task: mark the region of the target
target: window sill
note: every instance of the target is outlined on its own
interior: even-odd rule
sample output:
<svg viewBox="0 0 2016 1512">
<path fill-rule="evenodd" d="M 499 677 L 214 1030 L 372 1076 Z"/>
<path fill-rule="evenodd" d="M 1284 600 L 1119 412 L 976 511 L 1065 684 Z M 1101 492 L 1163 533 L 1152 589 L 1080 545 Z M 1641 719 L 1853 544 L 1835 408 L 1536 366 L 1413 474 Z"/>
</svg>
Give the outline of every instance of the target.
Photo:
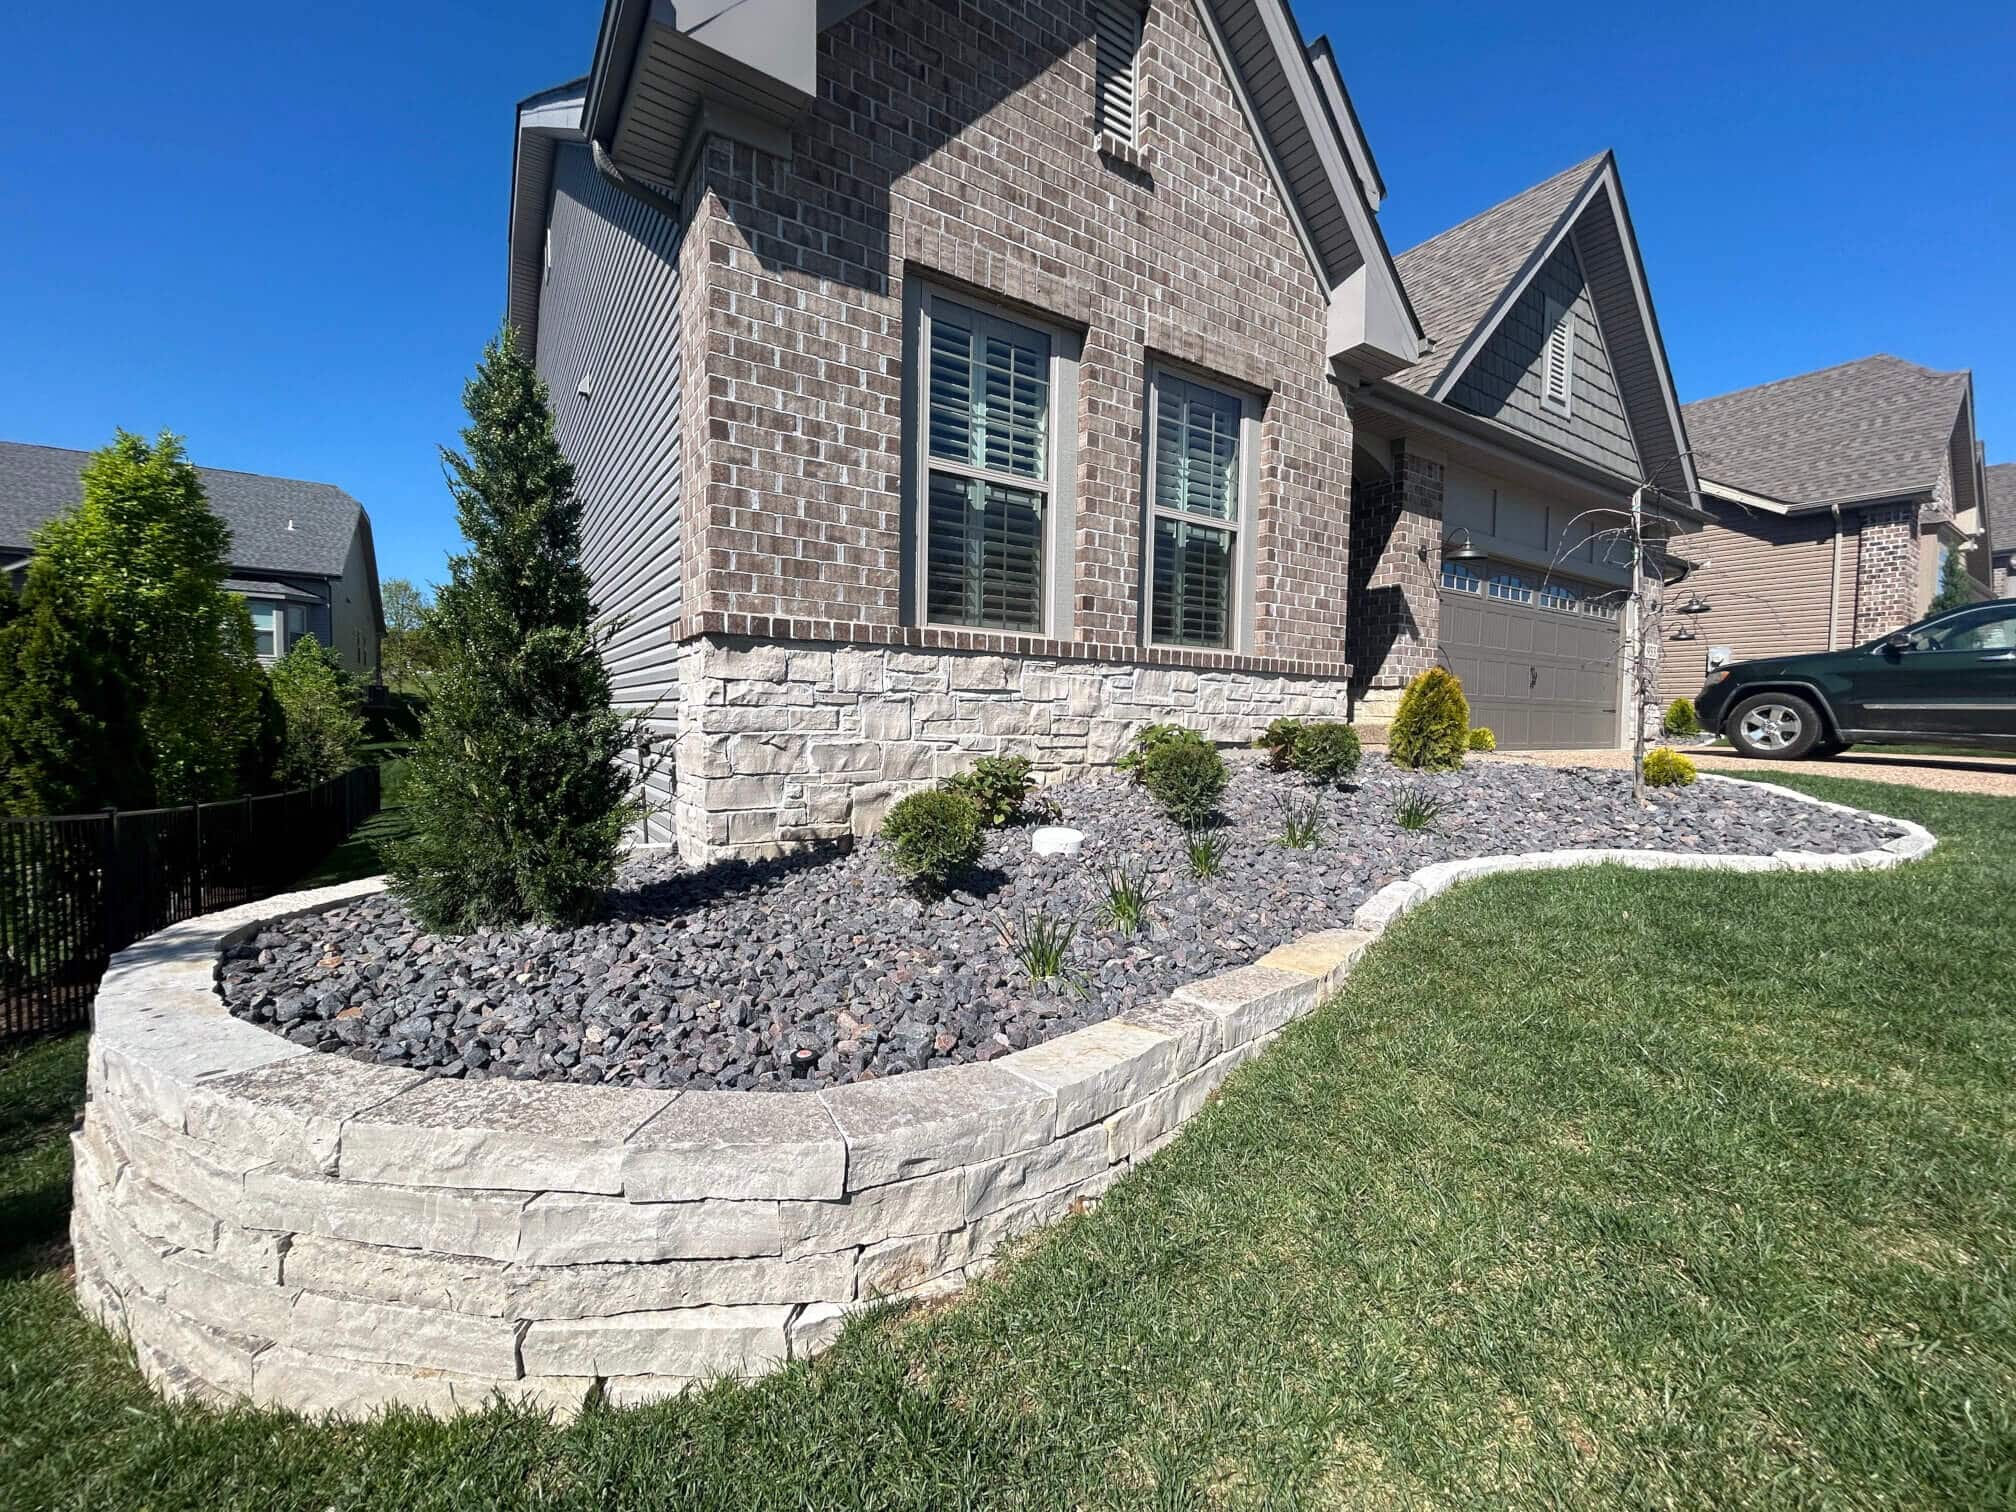
<svg viewBox="0 0 2016 1512">
<path fill-rule="evenodd" d="M 1151 154 L 1145 146 L 1129 142 L 1115 133 L 1103 131 L 1095 135 L 1095 145 L 1098 153 L 1112 164 L 1141 173 L 1147 173 L 1151 166 Z"/>
</svg>

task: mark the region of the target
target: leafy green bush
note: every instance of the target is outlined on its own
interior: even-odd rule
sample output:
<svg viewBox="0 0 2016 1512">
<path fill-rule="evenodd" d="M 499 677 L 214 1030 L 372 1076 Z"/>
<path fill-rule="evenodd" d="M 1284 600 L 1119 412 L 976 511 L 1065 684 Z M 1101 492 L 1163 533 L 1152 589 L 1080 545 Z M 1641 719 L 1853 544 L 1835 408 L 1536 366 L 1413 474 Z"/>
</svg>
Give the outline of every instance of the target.
<svg viewBox="0 0 2016 1512">
<path fill-rule="evenodd" d="M 1256 747 L 1267 752 L 1271 769 L 1277 772 L 1286 771 L 1292 766 L 1292 751 L 1296 738 L 1304 727 L 1299 719 L 1284 717 L 1275 719 L 1255 742 Z"/>
<path fill-rule="evenodd" d="M 894 804 L 884 819 L 880 832 L 897 870 L 919 888 L 940 893 L 957 876 L 977 862 L 982 850 L 982 819 L 976 804 L 963 794 L 932 789 L 910 795 Z"/>
<path fill-rule="evenodd" d="M 1674 699 L 1666 711 L 1662 723 L 1663 733 L 1675 737 L 1687 737 L 1699 734 L 1701 729 L 1697 713 L 1691 700 L 1682 697 Z"/>
<path fill-rule="evenodd" d="M 1138 780 L 1144 780 L 1144 771 L 1148 758 L 1157 751 L 1172 745 L 1209 745 L 1201 734 L 1181 725 L 1166 723 L 1146 725 L 1136 734 L 1129 750 L 1116 764 L 1118 770 L 1132 772 Z"/>
<path fill-rule="evenodd" d="M 1419 674 L 1406 688 L 1388 733 L 1389 757 L 1396 765 L 1419 770 L 1453 770 L 1461 767 L 1469 730 L 1469 708 L 1459 680 L 1447 670 L 1436 666 Z"/>
<path fill-rule="evenodd" d="M 1354 727 L 1343 722 L 1326 721 L 1302 725 L 1292 740 L 1289 763 L 1295 770 L 1317 783 L 1327 785 L 1344 783 L 1355 773 L 1360 763 L 1362 752 L 1361 742 Z"/>
<path fill-rule="evenodd" d="M 1696 781 L 1697 773 L 1695 765 L 1688 757 L 1669 748 L 1660 747 L 1647 752 L 1644 758 L 1644 780 L 1649 785 L 1658 787 L 1691 785 Z"/>
<path fill-rule="evenodd" d="M 1230 776 L 1219 752 L 1194 734 L 1189 740 L 1166 740 L 1147 753 L 1140 767 L 1140 780 L 1168 815 L 1178 823 L 1189 827 L 1202 823 L 1213 814 Z"/>
<path fill-rule="evenodd" d="M 1479 726 L 1471 729 L 1468 736 L 1468 750 L 1475 752 L 1494 752 L 1497 747 L 1494 732 L 1488 727 Z"/>
<path fill-rule="evenodd" d="M 939 785 L 945 791 L 961 794 L 972 801 L 986 826 L 999 827 L 1024 818 L 1026 801 L 1033 785 L 1030 760 L 1020 756 L 980 758 L 972 771 L 949 778 Z"/>
<path fill-rule="evenodd" d="M 275 775 L 284 787 L 313 786 L 346 773 L 356 765 L 365 722 L 360 710 L 360 691 L 333 654 L 311 637 L 302 637 L 269 673 L 273 693 L 285 715 L 282 748 Z"/>
</svg>

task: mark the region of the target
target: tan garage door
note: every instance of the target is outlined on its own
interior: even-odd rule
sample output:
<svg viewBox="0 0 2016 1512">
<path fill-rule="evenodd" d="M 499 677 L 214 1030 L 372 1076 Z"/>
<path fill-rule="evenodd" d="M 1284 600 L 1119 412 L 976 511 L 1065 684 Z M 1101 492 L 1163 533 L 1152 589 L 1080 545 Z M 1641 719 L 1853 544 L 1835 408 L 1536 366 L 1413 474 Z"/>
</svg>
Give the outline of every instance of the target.
<svg viewBox="0 0 2016 1512">
<path fill-rule="evenodd" d="M 1491 727 L 1500 747 L 1509 749 L 1614 747 L 1618 740 L 1620 622 L 1602 590 L 1554 581 L 1544 587 L 1530 577 L 1486 568 L 1479 576 L 1445 572 L 1441 598 L 1441 651 L 1447 664 L 1463 682 L 1474 724 Z"/>
</svg>

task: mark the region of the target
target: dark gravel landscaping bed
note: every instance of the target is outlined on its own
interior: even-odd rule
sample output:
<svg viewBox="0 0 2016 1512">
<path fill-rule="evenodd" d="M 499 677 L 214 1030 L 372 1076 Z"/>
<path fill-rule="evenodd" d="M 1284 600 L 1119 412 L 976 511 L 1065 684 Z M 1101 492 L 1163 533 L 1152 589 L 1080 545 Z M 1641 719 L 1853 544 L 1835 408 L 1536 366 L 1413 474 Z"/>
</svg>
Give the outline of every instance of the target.
<svg viewBox="0 0 2016 1512">
<path fill-rule="evenodd" d="M 1320 792 L 1240 755 L 1222 805 L 1227 848 L 1220 877 L 1192 879 L 1182 833 L 1128 777 L 1104 774 L 1045 790 L 1087 840 L 1077 860 L 1033 858 L 1028 828 L 996 830 L 966 888 L 926 904 L 904 891 L 872 842 L 851 853 L 688 871 L 667 855 L 628 863 L 605 920 L 573 931 L 513 930 L 450 938 L 424 935 L 390 895 L 278 923 L 226 954 L 221 991 L 232 1013 L 318 1049 L 446 1074 L 626 1084 L 792 1090 L 997 1056 L 1162 998 L 1181 984 L 1246 963 L 1300 934 L 1344 926 L 1368 894 L 1432 861 L 1584 846 L 1762 855 L 1782 848 L 1842 853 L 1877 846 L 1890 832 L 1850 817 L 1746 788 L 1707 782 L 1658 794 L 1649 813 L 1631 803 L 1628 773 L 1477 763 L 1454 775 L 1408 775 L 1370 759 L 1355 788 Z M 1076 922 L 1066 984 L 1032 985 L 1004 937 L 1037 915 Z M 1106 874 L 1113 868 L 1148 869 L 1154 894 L 1149 926 L 1131 937 L 1102 920 Z M 1301 850 L 1281 846 L 1283 798 L 1321 804 L 1321 843 Z M 1429 830 L 1403 830 L 1393 816 L 1408 789 L 1431 793 L 1445 805 Z M 816 1055 L 810 1072 L 794 1078 L 787 1061 L 800 1048 Z"/>
</svg>

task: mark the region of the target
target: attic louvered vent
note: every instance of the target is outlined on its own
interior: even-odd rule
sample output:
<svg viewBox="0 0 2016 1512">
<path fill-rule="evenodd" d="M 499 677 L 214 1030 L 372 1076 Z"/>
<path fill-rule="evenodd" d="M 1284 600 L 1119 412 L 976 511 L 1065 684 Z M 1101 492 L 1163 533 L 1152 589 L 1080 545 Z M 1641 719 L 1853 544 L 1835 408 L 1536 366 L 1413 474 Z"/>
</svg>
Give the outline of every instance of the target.
<svg viewBox="0 0 2016 1512">
<path fill-rule="evenodd" d="M 1570 413 L 1573 379 L 1573 329 L 1568 309 L 1550 296 L 1546 301 L 1545 314 L 1547 329 L 1542 395 L 1543 405 L 1564 414 Z"/>
<path fill-rule="evenodd" d="M 1097 130 L 1101 139 L 1111 138 L 1130 150 L 1138 145 L 1139 84 L 1139 56 L 1142 37 L 1143 15 L 1140 0 L 1092 0 L 1095 29 L 1095 74 Z"/>
</svg>

